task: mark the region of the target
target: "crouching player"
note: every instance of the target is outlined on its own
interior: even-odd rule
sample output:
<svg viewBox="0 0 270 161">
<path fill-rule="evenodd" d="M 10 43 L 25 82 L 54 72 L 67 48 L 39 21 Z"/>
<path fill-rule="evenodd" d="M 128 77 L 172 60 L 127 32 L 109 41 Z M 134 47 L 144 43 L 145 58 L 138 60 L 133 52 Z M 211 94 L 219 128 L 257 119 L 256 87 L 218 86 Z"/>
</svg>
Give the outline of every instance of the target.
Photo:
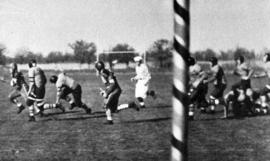
<svg viewBox="0 0 270 161">
<path fill-rule="evenodd" d="M 189 94 L 188 92 L 190 104 L 189 107 L 189 118 L 193 120 L 195 107 L 200 108 L 201 112 L 206 112 L 206 108 L 208 107 L 208 103 L 206 99 L 206 95 L 208 91 L 208 85 L 205 80 L 207 80 L 207 73 L 204 71 L 202 69 L 200 65 L 195 62 L 197 61 L 193 58 L 190 58 L 190 62 L 189 73 L 190 77 L 189 88 Z"/>
<path fill-rule="evenodd" d="M 210 99 L 209 101 L 210 107 L 211 114 L 215 112 L 215 107 L 219 104 L 223 105 L 224 107 L 224 118 L 227 118 L 228 114 L 228 110 L 224 100 L 223 97 L 224 90 L 226 89 L 226 83 L 227 85 L 226 79 L 223 68 L 218 64 L 218 61 L 216 57 L 211 57 L 210 59 L 211 65 L 211 69 L 210 73 L 211 77 L 207 80 L 205 82 L 209 83 L 213 82 L 214 86 L 212 91 L 209 97 Z"/>
<path fill-rule="evenodd" d="M 265 114 L 269 113 L 270 108 L 269 104 L 270 96 L 270 53 L 266 53 L 263 58 L 264 63 L 265 61 L 264 72 L 260 75 L 254 75 L 255 78 L 267 77 L 267 83 L 263 89 L 261 89 L 260 94 L 259 105 L 261 106 L 257 106 L 255 110 L 256 110 L 257 113 L 261 113 Z"/>
<path fill-rule="evenodd" d="M 135 67 L 136 72 L 136 76 L 131 78 L 131 81 L 135 81 L 136 82 L 135 91 L 135 96 L 138 102 L 139 102 L 140 108 L 145 108 L 145 104 L 144 100 L 145 100 L 147 96 L 152 96 L 155 100 L 156 96 L 155 91 L 151 90 L 150 92 L 149 88 L 149 84 L 151 77 L 150 73 L 147 66 L 143 63 L 143 60 L 141 56 L 136 56 L 134 59 L 134 60 L 136 63 L 136 69 Z"/>
<path fill-rule="evenodd" d="M 86 113 L 90 114 L 92 110 L 84 103 L 83 103 L 81 99 L 82 93 L 82 89 L 80 85 L 72 78 L 68 76 L 64 73 L 60 73 L 58 76 L 54 75 L 50 77 L 50 82 L 54 84 L 56 84 L 57 91 L 56 104 L 60 104 L 60 99 L 65 99 L 63 100 L 69 101 L 70 106 L 70 110 L 71 110 L 75 107 L 83 108 L 84 109 Z M 68 97 L 69 94 L 72 94 L 73 97 Z"/>
<path fill-rule="evenodd" d="M 11 79 L 10 84 L 13 88 L 13 89 L 9 95 L 9 100 L 18 107 L 18 111 L 17 112 L 18 114 L 22 112 L 25 108 L 23 104 L 17 99 L 22 96 L 23 96 L 22 89 L 23 89 L 25 93 L 24 97 L 25 96 L 27 92 L 29 87 L 25 80 L 25 79 L 22 72 L 18 71 L 18 68 L 16 63 L 12 63 L 10 67 Z"/>
<path fill-rule="evenodd" d="M 34 115 L 36 114 L 40 114 L 42 115 L 44 110 L 54 108 L 60 108 L 63 112 L 64 110 L 64 108 L 59 104 L 49 104 L 45 103 L 44 96 L 45 98 L 45 88 L 47 80 L 43 70 L 39 67 L 37 65 L 36 60 L 31 60 L 28 65 L 29 65 L 28 78 L 29 76 L 29 88 L 27 93 L 27 97 L 26 104 L 29 108 L 29 121 L 34 121 L 36 120 Z"/>
<path fill-rule="evenodd" d="M 122 91 L 115 76 L 114 76 L 113 72 L 110 71 L 106 69 L 104 63 L 100 61 L 98 61 L 97 63 L 96 61 L 95 67 L 102 81 L 105 84 L 106 90 L 100 89 L 100 94 L 103 96 L 104 100 L 104 108 L 106 113 L 107 119 L 108 120 L 104 123 L 107 124 L 113 124 L 112 113 L 114 113 L 124 109 L 131 108 L 138 110 L 138 108 L 135 104 L 133 101 L 133 103 L 120 105 L 118 107 L 119 98 L 121 94 Z"/>
</svg>

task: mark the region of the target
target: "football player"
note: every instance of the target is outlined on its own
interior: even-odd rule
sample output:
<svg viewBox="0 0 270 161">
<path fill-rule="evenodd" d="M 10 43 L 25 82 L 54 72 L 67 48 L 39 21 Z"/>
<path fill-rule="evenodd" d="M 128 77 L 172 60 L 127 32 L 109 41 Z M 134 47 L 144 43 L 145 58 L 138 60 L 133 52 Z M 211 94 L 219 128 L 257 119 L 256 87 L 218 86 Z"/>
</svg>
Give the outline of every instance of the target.
<svg viewBox="0 0 270 161">
<path fill-rule="evenodd" d="M 267 83 L 264 88 L 260 90 L 260 99 L 259 103 L 261 107 L 260 108 L 256 108 L 256 112 L 258 113 L 262 113 L 264 114 L 269 113 L 269 109 L 270 107 L 268 101 L 269 103 L 270 97 L 270 53 L 265 53 L 265 54 L 263 58 L 264 63 L 265 61 L 264 72 L 260 75 L 254 75 L 255 78 L 267 77 L 268 78 Z"/>
<path fill-rule="evenodd" d="M 136 82 L 135 89 L 135 96 L 138 102 L 139 102 L 140 108 L 145 108 L 145 104 L 144 100 L 145 100 L 147 96 L 152 96 L 155 100 L 156 96 L 155 91 L 151 90 L 149 90 L 149 84 L 151 77 L 148 67 L 143 62 L 143 60 L 141 56 L 137 56 L 133 58 L 136 64 L 136 69 L 135 67 L 136 72 L 136 76 L 131 78 L 131 81 Z"/>
<path fill-rule="evenodd" d="M 44 96 L 45 98 L 45 88 L 47 80 L 43 70 L 39 67 L 38 68 L 36 60 L 33 59 L 28 63 L 29 67 L 28 75 L 29 79 L 29 88 L 27 93 L 27 97 L 26 104 L 29 108 L 29 121 L 35 121 L 35 113 L 38 113 L 42 115 L 44 110 L 54 108 L 58 108 L 62 110 L 64 113 L 64 108 L 60 105 L 62 104 L 49 104 L 45 103 Z M 35 109 L 35 104 L 38 107 L 36 108 Z M 37 110 L 36 112 L 34 111 Z"/>
<path fill-rule="evenodd" d="M 243 88 L 244 92 L 245 95 L 248 96 L 251 102 L 253 101 L 252 96 L 253 92 L 251 88 L 251 78 L 254 72 L 254 71 L 250 66 L 249 67 L 245 61 L 244 57 L 240 55 L 236 59 L 236 69 L 234 70 L 234 74 L 240 77 L 240 81 L 233 85 L 237 86 L 241 86 Z"/>
<path fill-rule="evenodd" d="M 84 109 L 86 113 L 90 114 L 92 110 L 84 103 L 83 103 L 81 99 L 82 95 L 82 89 L 80 84 L 78 83 L 72 78 L 68 76 L 64 73 L 63 72 L 58 75 L 59 76 L 54 75 L 50 77 L 50 82 L 56 85 L 57 91 L 56 104 L 60 104 L 60 99 L 62 99 L 68 101 L 70 105 L 70 110 L 71 110 L 75 107 L 83 108 Z M 67 95 L 71 94 L 74 97 L 70 97 Z"/>
<path fill-rule="evenodd" d="M 209 104 L 210 102 L 210 109 L 213 114 L 214 114 L 216 105 L 221 104 L 224 106 L 224 118 L 227 118 L 228 114 L 227 106 L 226 105 L 224 100 L 223 99 L 223 95 L 225 88 L 226 90 L 227 81 L 224 72 L 223 68 L 218 64 L 218 59 L 215 57 L 211 57 L 210 59 L 211 65 L 211 69 L 209 74 L 212 76 L 205 81 L 207 83 L 213 83 L 214 84 L 213 89 L 209 97 L 210 99 Z"/>
<path fill-rule="evenodd" d="M 198 109 L 199 107 L 202 113 L 206 112 L 206 109 L 208 105 L 208 103 L 206 99 L 206 95 L 208 91 L 208 86 L 207 82 L 204 81 L 207 80 L 207 74 L 206 72 L 202 70 L 201 66 L 197 63 L 195 59 L 191 57 L 189 61 L 190 62 L 189 71 L 190 79 L 189 86 L 189 90 L 188 94 L 190 99 L 189 118 L 192 119 L 193 119 L 194 115 L 194 111 L 195 105 Z"/>
<path fill-rule="evenodd" d="M 250 78 L 251 78 L 254 72 L 254 70 L 249 66 L 245 62 L 245 61 L 244 57 L 240 55 L 241 56 L 236 57 L 235 62 L 236 60 L 236 68 L 233 72 L 233 74 L 238 76 L 240 77 L 240 81 L 232 85 L 232 87 L 230 91 L 225 95 L 225 99 L 227 106 L 232 105 L 235 116 L 242 116 L 248 114 L 248 112 L 252 114 L 253 116 L 254 112 L 253 107 L 255 102 L 253 98 L 254 94 L 254 93 L 251 88 L 251 82 Z"/>
<path fill-rule="evenodd" d="M 112 113 L 118 112 L 118 111 L 129 108 L 133 108 L 137 110 L 139 110 L 135 103 L 133 102 L 129 104 L 123 104 L 118 106 L 119 98 L 121 94 L 122 91 L 115 76 L 114 77 L 114 73 L 105 68 L 105 66 L 103 62 L 102 61 L 98 61 L 95 65 L 96 70 L 102 81 L 105 84 L 106 90 L 100 89 L 100 94 L 103 96 L 104 100 L 104 108 L 106 113 L 107 119 L 108 120 L 104 123 L 107 124 L 113 124 Z"/>
<path fill-rule="evenodd" d="M 11 92 L 8 97 L 9 97 L 10 102 L 14 104 L 18 107 L 18 111 L 17 112 L 18 114 L 22 112 L 25 108 L 23 104 L 17 99 L 22 96 L 24 97 L 28 90 L 29 87 L 25 80 L 25 79 L 22 72 L 18 71 L 18 67 L 16 63 L 11 63 L 10 68 L 11 79 L 10 84 L 13 88 Z M 23 94 L 22 90 L 24 90 L 24 92 L 25 94 Z"/>
</svg>

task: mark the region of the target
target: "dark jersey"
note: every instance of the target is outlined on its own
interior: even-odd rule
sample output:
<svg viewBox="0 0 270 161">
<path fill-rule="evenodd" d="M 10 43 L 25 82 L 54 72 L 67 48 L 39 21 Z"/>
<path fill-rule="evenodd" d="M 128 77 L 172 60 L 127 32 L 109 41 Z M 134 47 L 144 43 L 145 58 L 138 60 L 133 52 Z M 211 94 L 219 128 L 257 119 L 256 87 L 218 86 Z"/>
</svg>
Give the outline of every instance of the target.
<svg viewBox="0 0 270 161">
<path fill-rule="evenodd" d="M 21 90 L 23 86 L 27 91 L 29 88 L 29 87 L 25 80 L 24 76 L 22 72 L 16 72 L 12 74 L 12 80 L 13 78 L 15 85 L 14 83 L 14 87 L 18 90 Z"/>
<path fill-rule="evenodd" d="M 106 87 L 106 91 L 107 95 L 108 95 L 114 91 L 117 90 L 121 90 L 121 89 L 116 78 L 113 73 L 114 72 L 112 72 L 108 70 L 105 69 L 101 71 L 100 76 L 102 80 Z"/>
<path fill-rule="evenodd" d="M 226 84 L 226 80 L 223 68 L 221 66 L 217 65 L 216 65 L 211 68 L 213 75 L 214 73 L 215 79 L 214 84 L 217 85 L 219 85 Z"/>
</svg>

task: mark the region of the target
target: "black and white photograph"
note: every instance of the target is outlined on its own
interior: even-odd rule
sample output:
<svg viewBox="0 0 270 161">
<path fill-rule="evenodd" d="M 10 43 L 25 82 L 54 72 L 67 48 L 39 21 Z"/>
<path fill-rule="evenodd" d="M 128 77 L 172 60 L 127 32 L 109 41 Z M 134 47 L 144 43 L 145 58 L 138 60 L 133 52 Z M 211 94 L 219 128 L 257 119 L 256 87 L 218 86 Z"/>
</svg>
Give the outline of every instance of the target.
<svg viewBox="0 0 270 161">
<path fill-rule="evenodd" d="M 0 0 L 0 161 L 208 161 L 270 161 L 270 106 L 270 0 L 250 0 Z"/>
</svg>

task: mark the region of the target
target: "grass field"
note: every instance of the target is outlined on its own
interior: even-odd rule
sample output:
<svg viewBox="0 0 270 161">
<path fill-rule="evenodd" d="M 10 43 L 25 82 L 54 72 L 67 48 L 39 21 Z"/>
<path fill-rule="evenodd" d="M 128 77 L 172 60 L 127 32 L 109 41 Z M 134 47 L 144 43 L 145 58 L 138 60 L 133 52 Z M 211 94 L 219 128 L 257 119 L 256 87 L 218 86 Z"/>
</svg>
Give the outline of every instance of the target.
<svg viewBox="0 0 270 161">
<path fill-rule="evenodd" d="M 0 105 L 1 109 L 0 116 L 0 160 L 23 160 L 28 161 L 33 160 L 39 160 L 92 161 L 166 161 L 170 159 L 170 141 L 171 119 L 171 73 L 154 73 L 151 86 L 158 94 L 158 98 L 154 100 L 150 98 L 146 101 L 147 108 L 138 112 L 131 109 L 126 110 L 114 115 L 115 124 L 111 126 L 102 124 L 106 119 L 102 107 L 102 99 L 98 94 L 101 83 L 94 73 L 75 73 L 69 73 L 83 86 L 83 99 L 93 110 L 93 114 L 89 115 L 80 109 L 67 110 L 64 115 L 56 109 L 47 111 L 45 117 L 38 117 L 36 122 L 28 122 L 28 110 L 24 110 L 20 115 L 16 115 L 16 108 L 10 104 L 7 98 L 7 93 L 12 89 L 7 85 L 2 83 L 0 89 Z M 223 114 L 220 107 L 215 115 L 203 114 L 196 114 L 195 121 L 189 122 L 189 138 L 188 142 L 189 152 L 189 160 L 194 161 L 202 160 L 205 161 L 252 161 L 263 161 L 270 160 L 270 154 L 268 153 L 270 149 L 270 120 L 268 116 L 252 117 L 240 119 L 233 119 L 223 120 L 218 118 Z M 128 74 L 122 73 L 115 73 L 123 90 L 122 95 L 120 99 L 120 103 L 125 103 L 133 100 L 134 92 L 134 86 L 129 80 L 134 73 Z M 48 84 L 46 98 L 48 102 L 54 102 L 56 89 L 50 84 Z M 265 80 L 257 80 L 252 82 L 254 87 L 262 87 Z M 234 82 L 235 77 L 229 77 L 230 83 Z M 46 73 L 49 76 L 53 73 Z"/>
</svg>

